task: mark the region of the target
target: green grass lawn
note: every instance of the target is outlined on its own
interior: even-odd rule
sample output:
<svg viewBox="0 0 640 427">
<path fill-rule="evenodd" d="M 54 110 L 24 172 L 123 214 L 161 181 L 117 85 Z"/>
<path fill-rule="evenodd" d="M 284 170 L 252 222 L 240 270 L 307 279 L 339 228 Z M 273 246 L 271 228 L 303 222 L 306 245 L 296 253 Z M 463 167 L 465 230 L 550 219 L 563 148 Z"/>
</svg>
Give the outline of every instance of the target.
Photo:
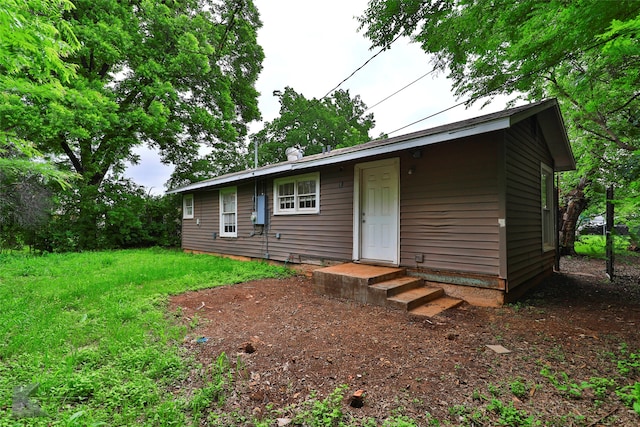
<svg viewBox="0 0 640 427">
<path fill-rule="evenodd" d="M 256 262 L 249 263 L 203 255 L 194 255 L 159 249 L 90 253 L 49 254 L 42 256 L 19 254 L 0 254 L 0 426 L 28 425 L 32 426 L 151 425 L 185 425 L 191 422 L 193 415 L 191 397 L 169 392 L 170 385 L 185 377 L 193 362 L 187 355 L 181 354 L 179 345 L 187 332 L 168 316 L 165 309 L 168 296 L 187 291 L 288 274 L 287 269 Z M 45 415 L 41 417 L 16 418 L 13 408 L 15 387 L 40 384 L 31 397 Z"/>
<path fill-rule="evenodd" d="M 167 308 L 168 296 L 186 291 L 291 274 L 287 269 L 257 262 L 242 262 L 205 255 L 193 255 L 161 249 L 138 250 L 33 256 L 22 254 L 0 254 L 0 426 L 193 426 L 198 425 L 272 427 L 281 412 L 290 415 L 294 425 L 321 427 L 348 426 L 416 427 L 419 423 L 393 410 L 382 424 L 371 418 L 353 419 L 346 416 L 343 408 L 346 386 L 337 389 L 324 400 L 313 395 L 297 406 L 267 413 L 257 419 L 244 409 L 225 413 L 222 404 L 234 379 L 233 362 L 223 353 L 208 366 L 198 366 L 194 359 L 180 348 L 188 330 Z M 538 425 L 532 416 L 515 408 L 510 400 L 505 402 L 492 398 L 491 403 L 480 409 L 453 405 L 448 409 L 454 418 L 478 416 L 478 420 L 461 425 L 488 425 L 499 416 L 499 425 L 511 426 Z M 640 414 L 640 384 L 616 390 L 627 405 Z M 640 365 L 637 350 L 616 363 L 634 372 Z M 20 387 L 36 387 L 29 400 L 21 395 Z M 426 413 L 430 425 L 455 425 L 446 420 L 441 423 Z M 548 373 L 557 388 L 567 386 Z M 33 402 L 25 408 L 12 408 L 15 403 Z M 188 379 L 189 387 L 177 388 Z"/>
</svg>

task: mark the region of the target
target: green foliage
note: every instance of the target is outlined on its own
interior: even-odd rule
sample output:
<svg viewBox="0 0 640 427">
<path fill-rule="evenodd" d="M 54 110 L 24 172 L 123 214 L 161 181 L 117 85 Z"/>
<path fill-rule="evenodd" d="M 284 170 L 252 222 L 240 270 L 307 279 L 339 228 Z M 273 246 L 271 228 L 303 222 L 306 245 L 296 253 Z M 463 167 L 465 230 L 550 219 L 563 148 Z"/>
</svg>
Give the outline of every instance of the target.
<svg viewBox="0 0 640 427">
<path fill-rule="evenodd" d="M 626 406 L 632 408 L 640 416 L 640 382 L 636 382 L 634 385 L 625 387 L 619 390 L 616 390 L 616 393 Z"/>
<path fill-rule="evenodd" d="M 490 2 L 482 0 L 425 1 L 417 0 L 372 0 L 360 18 L 361 28 L 374 46 L 388 47 L 398 35 L 410 36 L 431 57 L 435 69 L 448 73 L 456 94 L 467 99 L 469 104 L 482 99 L 491 99 L 500 94 L 528 100 L 539 100 L 550 97 L 558 97 L 577 162 L 577 172 L 565 174 L 562 183 L 564 192 L 575 189 L 580 179 L 587 178 L 589 186 L 596 188 L 614 183 L 622 190 L 617 197 L 622 219 L 639 223 L 637 214 L 640 203 L 640 171 L 638 164 L 640 133 L 640 100 L 637 89 L 640 85 L 640 11 L 636 0 L 600 1 L 543 1 L 533 0 Z"/>
<path fill-rule="evenodd" d="M 453 406 L 449 407 L 449 413 L 452 418 L 460 425 L 467 426 L 486 425 L 489 421 L 484 413 L 479 409 L 468 408 L 467 406 L 458 404 Z"/>
<path fill-rule="evenodd" d="M 67 82 L 74 74 L 75 67 L 64 62 L 64 58 L 74 52 L 80 45 L 68 25 L 60 19 L 65 11 L 70 11 L 75 7 L 70 0 L 32 0 L 28 1 L 12 0 L 4 0 L 0 6 L 0 58 L 0 87 L 4 87 L 9 78 L 16 76 L 25 71 L 37 81 L 56 83 L 58 78 Z"/>
<path fill-rule="evenodd" d="M 640 351 L 636 352 L 630 352 L 628 349 L 626 344 L 621 345 L 620 354 L 617 361 L 617 367 L 620 374 L 626 377 L 629 377 L 633 375 L 640 376 Z"/>
<path fill-rule="evenodd" d="M 540 374 L 544 377 L 548 379 L 558 392 L 565 396 L 576 399 L 582 398 L 582 393 L 583 387 L 576 383 L 570 380 L 566 372 L 555 373 L 551 371 L 550 367 L 544 366 L 541 370 Z"/>
<path fill-rule="evenodd" d="M 192 412 L 192 419 L 197 423 L 205 411 L 212 405 L 222 405 L 225 401 L 227 389 L 231 383 L 233 379 L 231 368 L 227 357 L 225 353 L 221 353 L 214 362 L 211 368 L 210 376 L 206 381 L 205 385 L 197 391 L 191 399 L 190 404 L 190 408 Z"/>
<path fill-rule="evenodd" d="M 367 108 L 358 95 L 351 99 L 349 91 L 337 90 L 330 96 L 321 100 L 315 99 L 308 100 L 301 94 L 297 93 L 288 86 L 280 96 L 280 116 L 271 122 L 266 122 L 264 129 L 250 137 L 254 148 L 258 144 L 260 166 L 287 160 L 285 152 L 288 147 L 298 146 L 303 149 L 306 156 L 321 153 L 324 147 L 340 148 L 361 144 L 370 140 L 369 132 L 375 125 L 373 114 L 363 115 Z M 253 148 L 250 146 L 249 157 L 253 159 Z"/>
<path fill-rule="evenodd" d="M 263 263 L 246 263 L 203 255 L 190 255 L 175 251 L 149 249 L 123 251 L 56 254 L 35 257 L 22 254 L 0 254 L 0 338 L 0 426 L 17 425 L 63 425 L 76 426 L 99 425 L 187 425 L 192 408 L 205 399 L 221 395 L 214 390 L 222 383 L 229 384 L 228 364 L 222 355 L 210 369 L 193 379 L 204 384 L 193 396 L 184 396 L 172 386 L 198 371 L 194 362 L 179 351 L 186 332 L 183 326 L 171 321 L 165 310 L 167 295 L 230 283 L 286 274 L 286 270 Z M 14 386 L 39 383 L 40 387 L 32 397 L 50 417 L 48 418 L 10 421 Z"/>
<path fill-rule="evenodd" d="M 57 199 L 56 212 L 29 243 L 37 250 L 51 252 L 63 252 L 83 249 L 115 249 L 156 246 L 167 247 L 177 247 L 180 243 L 180 196 L 152 196 L 129 180 L 116 180 L 108 180 L 99 188 L 93 196 L 84 198 L 74 191 L 66 193 Z M 94 219 L 88 223 L 82 220 L 81 212 Z"/>
<path fill-rule="evenodd" d="M 591 377 L 588 382 L 582 382 L 580 386 L 584 389 L 591 389 L 596 399 L 600 400 L 605 398 L 608 394 L 616 385 L 615 380 L 608 378 L 595 377 Z"/>
<path fill-rule="evenodd" d="M 346 384 L 338 387 L 323 400 L 318 400 L 314 391 L 309 399 L 303 403 L 301 409 L 295 416 L 293 420 L 295 425 L 303 424 L 312 427 L 336 427 L 341 426 L 344 415 L 342 408 L 342 401 L 344 398 L 344 393 L 347 388 Z"/>
<path fill-rule="evenodd" d="M 0 4 L 0 83 L 0 117 L 5 118 L 4 113 L 8 108 L 5 102 L 15 97 L 17 93 L 31 93 L 35 95 L 60 93 L 60 81 L 66 82 L 75 75 L 75 65 L 64 63 L 64 57 L 74 52 L 79 46 L 77 39 L 66 23 L 61 20 L 62 12 L 73 9 L 73 4 L 67 0 L 32 0 L 28 1 L 6 0 Z M 68 186 L 73 175 L 59 169 L 45 159 L 32 142 L 21 137 L 18 124 L 12 120 L 1 120 L 0 131 L 0 175 L 3 191 L 0 195 L 0 206 L 4 197 L 15 197 L 11 184 L 18 183 L 24 178 L 30 179 L 35 175 L 46 181 L 55 182 L 63 187 Z"/>
<path fill-rule="evenodd" d="M 110 0 L 77 0 L 73 9 L 71 3 L 42 0 L 33 0 L 22 6 L 27 16 L 30 7 L 58 10 L 47 15 L 56 26 L 71 29 L 77 38 L 76 50 L 65 50 L 56 64 L 76 71 L 60 81 L 44 84 L 40 80 L 41 73 L 32 73 L 32 68 L 12 66 L 18 85 L 3 85 L 0 101 L 0 122 L 10 128 L 13 139 L 31 141 L 38 150 L 51 158 L 64 159 L 67 167 L 83 177 L 76 191 L 81 200 L 78 219 L 84 230 L 76 242 L 81 249 L 92 249 L 98 222 L 91 204 L 95 202 L 107 173 L 119 174 L 127 163 L 138 161 L 133 148 L 143 145 L 159 150 L 163 162 L 177 164 L 187 163 L 197 156 L 202 143 L 217 153 L 235 152 L 247 131 L 247 123 L 259 118 L 255 85 L 263 57 L 263 51 L 257 43 L 256 33 L 261 24 L 257 11 L 251 0 L 224 0 L 210 4 L 200 0 L 121 2 Z M 47 33 L 52 43 L 58 41 L 57 36 Z M 46 71 L 59 71 L 50 67 Z"/>
<path fill-rule="evenodd" d="M 515 427 L 520 426 L 525 427 L 541 425 L 541 423 L 536 420 L 534 416 L 529 416 L 525 411 L 516 409 L 511 401 L 507 406 L 497 399 L 493 399 L 487 407 L 488 410 L 493 412 L 498 415 L 498 425 Z"/>
<path fill-rule="evenodd" d="M 408 417 L 403 415 L 399 415 L 392 417 L 388 418 L 383 422 L 382 427 L 417 427 L 418 425 L 415 421 Z"/>
<path fill-rule="evenodd" d="M 576 252 L 580 255 L 582 255 L 604 259 L 606 255 L 606 241 L 605 236 L 597 235 L 581 235 L 575 243 Z M 630 242 L 629 236 L 623 236 L 613 235 L 614 251 L 617 254 L 630 254 L 628 250 Z"/>
<path fill-rule="evenodd" d="M 626 392 L 632 388 L 629 386 L 620 386 L 616 380 L 612 378 L 592 377 L 587 381 L 583 381 L 579 383 L 571 380 L 565 372 L 553 373 L 547 365 L 540 372 L 543 377 L 547 378 L 556 389 L 559 392 L 564 396 L 575 399 L 581 399 L 585 391 L 590 390 L 596 403 L 605 399 L 614 391 L 620 397 L 623 402 L 629 406 L 633 406 L 633 395 Z"/>
<path fill-rule="evenodd" d="M 531 387 L 525 382 L 521 378 L 517 378 L 508 384 L 513 395 L 521 399 L 523 399 L 527 397 Z"/>
</svg>

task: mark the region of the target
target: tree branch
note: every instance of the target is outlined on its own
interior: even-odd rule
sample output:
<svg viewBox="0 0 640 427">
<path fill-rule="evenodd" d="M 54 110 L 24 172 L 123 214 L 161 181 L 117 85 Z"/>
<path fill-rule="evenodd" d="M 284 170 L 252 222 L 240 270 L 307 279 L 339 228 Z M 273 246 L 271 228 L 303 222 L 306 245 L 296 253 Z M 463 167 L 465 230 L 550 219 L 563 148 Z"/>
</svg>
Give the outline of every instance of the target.
<svg viewBox="0 0 640 427">
<path fill-rule="evenodd" d="M 640 98 L 640 92 L 639 92 L 629 99 L 626 103 L 619 107 L 615 109 L 608 112 L 607 115 L 615 113 L 625 108 L 636 99 Z"/>
<path fill-rule="evenodd" d="M 591 132 L 598 136 L 616 144 L 618 147 L 627 151 L 635 151 L 636 148 L 622 141 L 611 129 L 607 124 L 606 120 L 600 111 L 596 112 L 596 114 L 590 113 L 584 109 L 584 108 L 579 102 L 569 95 L 569 94 L 556 80 L 552 74 L 548 79 L 555 87 L 561 95 L 572 103 L 577 108 L 584 113 L 586 117 L 601 128 L 608 136 L 600 135 L 592 131 Z"/>
<path fill-rule="evenodd" d="M 615 143 L 616 141 L 608 136 L 597 132 L 582 125 L 578 124 L 575 126 L 579 129 L 592 134 L 598 137 L 599 138 Z"/>
<path fill-rule="evenodd" d="M 217 52 L 219 53 L 218 57 L 221 57 L 220 53 L 221 53 L 226 42 L 227 37 L 234 25 L 236 15 L 242 10 L 243 4 L 243 0 L 237 0 L 236 7 L 232 12 L 228 22 L 225 27 L 225 31 L 219 43 Z"/>
<path fill-rule="evenodd" d="M 85 169 L 84 168 L 81 161 L 80 161 L 71 148 L 68 144 L 66 140 L 63 136 L 59 136 L 60 145 L 63 150 L 70 160 L 76 172 L 82 175 Z"/>
</svg>

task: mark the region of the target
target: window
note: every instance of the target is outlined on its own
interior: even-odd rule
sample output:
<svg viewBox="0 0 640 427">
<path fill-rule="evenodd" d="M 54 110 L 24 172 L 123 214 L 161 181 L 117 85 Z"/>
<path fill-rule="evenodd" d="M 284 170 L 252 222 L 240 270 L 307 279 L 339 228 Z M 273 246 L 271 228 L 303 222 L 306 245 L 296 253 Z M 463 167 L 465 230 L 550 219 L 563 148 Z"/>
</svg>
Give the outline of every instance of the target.
<svg viewBox="0 0 640 427">
<path fill-rule="evenodd" d="M 236 187 L 231 187 L 229 188 L 221 189 L 219 197 L 220 213 L 220 237 L 237 237 L 237 192 Z"/>
<path fill-rule="evenodd" d="M 541 202 L 542 224 L 542 236 L 543 250 L 547 251 L 555 249 L 555 236 L 554 193 L 553 170 L 548 166 L 544 164 L 541 164 Z"/>
<path fill-rule="evenodd" d="M 194 199 L 193 194 L 188 194 L 183 196 L 183 219 L 193 219 L 194 217 Z"/>
<path fill-rule="evenodd" d="M 274 181 L 274 214 L 294 214 L 319 213 L 319 192 L 320 186 L 319 173 L 305 175 L 278 179 Z"/>
</svg>

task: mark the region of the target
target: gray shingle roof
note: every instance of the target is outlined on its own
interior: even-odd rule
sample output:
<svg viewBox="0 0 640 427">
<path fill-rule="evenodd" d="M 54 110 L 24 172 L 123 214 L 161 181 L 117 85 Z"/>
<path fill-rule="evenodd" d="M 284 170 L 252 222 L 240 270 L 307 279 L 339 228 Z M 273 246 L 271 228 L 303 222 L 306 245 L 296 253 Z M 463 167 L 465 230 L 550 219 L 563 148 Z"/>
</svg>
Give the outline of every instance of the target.
<svg viewBox="0 0 640 427">
<path fill-rule="evenodd" d="M 233 183 L 254 178 L 280 174 L 295 171 L 305 171 L 322 166 L 410 149 L 413 149 L 429 145 L 508 128 L 534 115 L 538 115 L 541 128 L 555 162 L 555 171 L 575 170 L 575 162 L 570 146 L 558 104 L 555 99 L 550 99 L 436 127 L 381 140 L 375 140 L 362 144 L 315 155 L 307 156 L 295 161 L 289 161 L 224 175 L 170 190 L 166 193 L 183 193 L 199 189 Z"/>
</svg>

